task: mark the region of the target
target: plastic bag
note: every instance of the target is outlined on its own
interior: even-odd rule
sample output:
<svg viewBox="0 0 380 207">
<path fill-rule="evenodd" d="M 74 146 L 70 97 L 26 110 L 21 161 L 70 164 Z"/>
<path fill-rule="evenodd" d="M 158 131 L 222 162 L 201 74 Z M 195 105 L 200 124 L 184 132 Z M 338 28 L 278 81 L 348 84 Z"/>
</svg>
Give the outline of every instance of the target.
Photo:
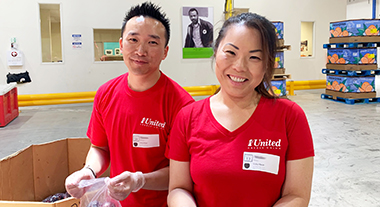
<svg viewBox="0 0 380 207">
<path fill-rule="evenodd" d="M 108 193 L 107 185 L 106 184 L 106 179 L 110 179 L 108 177 L 106 178 L 101 178 L 88 180 L 84 180 L 80 181 L 79 186 L 80 188 L 84 188 L 85 190 L 85 194 L 80 198 L 81 207 L 121 207 L 121 206 L 120 202 L 112 198 Z"/>
</svg>

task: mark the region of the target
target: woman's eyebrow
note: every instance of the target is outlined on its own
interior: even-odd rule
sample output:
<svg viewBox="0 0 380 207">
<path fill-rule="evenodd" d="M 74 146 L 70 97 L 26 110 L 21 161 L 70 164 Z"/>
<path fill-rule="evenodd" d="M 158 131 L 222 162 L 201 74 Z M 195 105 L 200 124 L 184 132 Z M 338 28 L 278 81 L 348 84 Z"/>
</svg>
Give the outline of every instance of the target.
<svg viewBox="0 0 380 207">
<path fill-rule="evenodd" d="M 249 51 L 249 53 L 262 52 L 262 49 L 255 49 L 257 50 L 253 50 Z M 227 43 L 226 45 L 229 45 L 235 48 L 235 49 L 240 50 L 238 49 L 240 48 L 235 45 L 231 43 Z"/>
</svg>

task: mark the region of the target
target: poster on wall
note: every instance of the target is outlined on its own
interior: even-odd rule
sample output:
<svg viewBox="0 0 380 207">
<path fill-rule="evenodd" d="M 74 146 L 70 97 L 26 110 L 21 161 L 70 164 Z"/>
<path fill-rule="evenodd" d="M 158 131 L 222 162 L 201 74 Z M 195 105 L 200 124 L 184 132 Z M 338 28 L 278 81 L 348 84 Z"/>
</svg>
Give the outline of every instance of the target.
<svg viewBox="0 0 380 207">
<path fill-rule="evenodd" d="M 72 48 L 75 49 L 82 49 L 82 35 L 80 34 L 72 34 Z"/>
<path fill-rule="evenodd" d="M 209 58 L 213 55 L 213 51 L 212 47 L 213 43 L 213 7 L 183 7 L 182 12 L 183 38 L 183 59 L 198 58 Z"/>
</svg>

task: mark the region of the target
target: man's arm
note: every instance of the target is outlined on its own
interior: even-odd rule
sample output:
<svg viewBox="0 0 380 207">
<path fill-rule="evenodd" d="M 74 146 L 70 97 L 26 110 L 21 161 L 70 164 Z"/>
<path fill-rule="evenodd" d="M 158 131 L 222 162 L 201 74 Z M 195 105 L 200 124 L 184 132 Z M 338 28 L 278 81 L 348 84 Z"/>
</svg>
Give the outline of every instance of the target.
<svg viewBox="0 0 380 207">
<path fill-rule="evenodd" d="M 143 174 L 145 178 L 146 182 L 144 186 L 143 185 L 143 189 L 152 190 L 166 190 L 168 189 L 169 177 L 169 167 L 165 167 L 163 168 L 158 170 L 150 173 L 147 173 Z"/>
<path fill-rule="evenodd" d="M 97 147 L 92 145 L 87 155 L 85 167 L 73 173 L 67 177 L 65 183 L 65 187 L 68 193 L 74 197 L 78 198 L 82 197 L 85 192 L 85 189 L 79 187 L 79 182 L 82 180 L 87 180 L 94 179 L 97 175 L 101 175 L 108 167 L 109 163 L 109 154 L 108 147 Z"/>
<path fill-rule="evenodd" d="M 97 176 L 97 177 L 103 174 L 107 169 L 109 165 L 110 161 L 109 148 L 107 147 L 100 147 L 93 145 L 92 144 L 86 158 L 86 166 L 91 168 Z"/>
</svg>

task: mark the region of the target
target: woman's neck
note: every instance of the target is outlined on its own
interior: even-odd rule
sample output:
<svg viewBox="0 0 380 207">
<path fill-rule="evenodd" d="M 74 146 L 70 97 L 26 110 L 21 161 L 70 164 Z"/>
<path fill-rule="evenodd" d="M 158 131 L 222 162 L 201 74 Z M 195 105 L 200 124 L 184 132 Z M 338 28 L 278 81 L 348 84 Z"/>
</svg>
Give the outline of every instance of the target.
<svg viewBox="0 0 380 207">
<path fill-rule="evenodd" d="M 219 91 L 219 93 L 214 96 L 214 101 L 216 101 L 222 104 L 231 109 L 233 108 L 240 109 L 250 109 L 255 108 L 258 104 L 261 97 L 261 95 L 255 91 L 250 95 L 243 97 L 234 97 L 227 94 L 221 89 L 221 91 Z"/>
</svg>

